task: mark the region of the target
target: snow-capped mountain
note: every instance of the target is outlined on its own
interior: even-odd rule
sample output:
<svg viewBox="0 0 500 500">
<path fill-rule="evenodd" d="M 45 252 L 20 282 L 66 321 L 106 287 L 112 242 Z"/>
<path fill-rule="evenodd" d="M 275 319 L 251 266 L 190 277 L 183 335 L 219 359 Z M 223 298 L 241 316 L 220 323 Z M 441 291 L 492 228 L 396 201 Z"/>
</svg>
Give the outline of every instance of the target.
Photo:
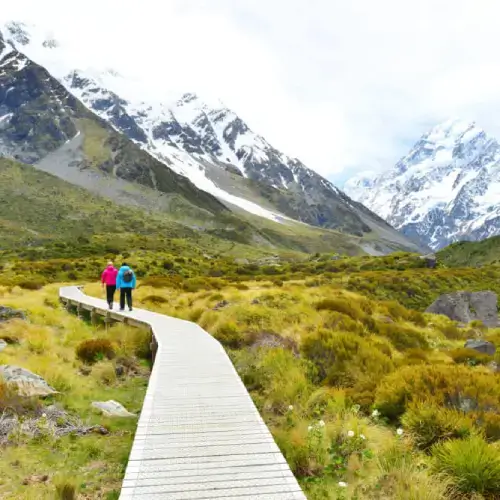
<svg viewBox="0 0 500 500">
<path fill-rule="evenodd" d="M 255 132 L 236 114 L 221 103 L 204 100 L 192 93 L 174 96 L 158 91 L 158 85 L 150 88 L 147 75 L 139 81 L 121 76 L 120 69 L 75 68 L 73 61 L 78 59 L 73 49 L 38 27 L 21 23 L 9 22 L 3 26 L 4 36 L 21 52 L 44 67 L 90 110 L 105 120 L 175 172 L 188 178 L 199 188 L 213 195 L 230 207 L 238 207 L 257 215 L 282 223 L 288 218 L 316 226 L 339 230 L 359 236 L 375 231 L 384 233 L 384 238 L 405 245 L 409 243 L 382 220 L 362 205 L 352 200 L 328 181 L 296 159 L 281 153 Z"/>
<path fill-rule="evenodd" d="M 453 119 L 436 126 L 416 143 L 409 153 L 399 161 L 393 169 L 379 174 L 371 172 L 359 175 L 347 181 L 344 187 L 346 193 L 354 199 L 359 200 L 409 237 L 418 239 L 436 250 L 458 240 L 480 240 L 500 233 L 500 144 L 475 124 Z"/>
</svg>

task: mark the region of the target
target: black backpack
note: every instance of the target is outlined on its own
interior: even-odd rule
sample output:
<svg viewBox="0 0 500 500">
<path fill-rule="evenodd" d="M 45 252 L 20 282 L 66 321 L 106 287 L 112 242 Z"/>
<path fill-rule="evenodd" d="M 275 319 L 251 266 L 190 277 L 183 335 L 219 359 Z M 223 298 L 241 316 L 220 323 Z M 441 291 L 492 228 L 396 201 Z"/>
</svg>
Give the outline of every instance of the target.
<svg viewBox="0 0 500 500">
<path fill-rule="evenodd" d="M 132 270 L 128 269 L 130 270 L 126 270 L 123 274 L 123 280 L 125 283 L 129 283 L 131 282 L 133 278 L 133 274 Z"/>
</svg>

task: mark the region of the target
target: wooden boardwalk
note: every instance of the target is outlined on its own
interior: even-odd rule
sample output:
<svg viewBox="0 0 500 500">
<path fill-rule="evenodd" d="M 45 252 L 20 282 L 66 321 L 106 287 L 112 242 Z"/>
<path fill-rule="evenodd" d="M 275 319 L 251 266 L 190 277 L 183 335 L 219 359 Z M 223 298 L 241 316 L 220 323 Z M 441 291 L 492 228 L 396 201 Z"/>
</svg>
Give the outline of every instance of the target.
<svg viewBox="0 0 500 500">
<path fill-rule="evenodd" d="M 128 312 L 109 311 L 105 301 L 87 296 L 77 287 L 60 288 L 60 297 L 63 302 L 108 318 L 150 328 L 156 344 L 155 360 L 124 479 L 120 499 L 125 500 L 142 498 L 180 500 L 222 499 L 227 500 L 306 500 L 304 495 L 222 346 L 215 339 L 196 324 L 140 309 Z"/>
</svg>

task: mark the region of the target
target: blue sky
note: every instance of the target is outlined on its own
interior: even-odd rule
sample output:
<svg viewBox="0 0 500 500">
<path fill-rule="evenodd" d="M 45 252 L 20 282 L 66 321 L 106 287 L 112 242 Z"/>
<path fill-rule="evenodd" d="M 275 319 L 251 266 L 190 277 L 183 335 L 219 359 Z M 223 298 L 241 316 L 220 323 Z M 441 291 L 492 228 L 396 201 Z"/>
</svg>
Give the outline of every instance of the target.
<svg viewBox="0 0 500 500">
<path fill-rule="evenodd" d="M 300 159 L 310 167 L 338 183 L 357 171 L 390 168 L 428 128 L 453 116 L 473 121 L 500 138 L 500 63 L 497 44 L 500 3 L 496 0 L 421 0 L 414 2 L 395 0 L 174 0 L 120 0 L 86 0 L 79 10 L 68 8 L 68 3 L 61 0 L 18 0 L 1 7 L 0 18 L 34 21 L 47 27 L 47 31 L 74 38 L 80 42 L 80 60 L 98 66 L 115 68 L 128 76 L 145 74 L 167 94 L 171 91 L 189 91 L 220 98 L 277 148 Z"/>
</svg>

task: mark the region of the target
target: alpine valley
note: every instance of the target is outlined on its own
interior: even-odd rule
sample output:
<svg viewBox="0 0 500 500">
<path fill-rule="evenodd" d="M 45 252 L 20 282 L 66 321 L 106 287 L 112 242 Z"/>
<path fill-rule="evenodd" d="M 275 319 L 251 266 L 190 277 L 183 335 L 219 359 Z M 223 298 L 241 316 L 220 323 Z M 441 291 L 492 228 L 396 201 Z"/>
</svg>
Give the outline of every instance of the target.
<svg viewBox="0 0 500 500">
<path fill-rule="evenodd" d="M 457 120 L 450 120 L 437 126 L 421 137 L 408 154 L 399 161 L 394 168 L 380 174 L 370 172 L 361 174 L 347 181 L 344 187 L 347 194 L 357 200 L 363 200 L 364 204 L 410 238 L 423 242 L 435 250 L 454 242 L 464 240 L 476 241 L 500 234 L 500 144 L 475 124 Z"/>
<path fill-rule="evenodd" d="M 28 164 L 116 203 L 136 206 L 151 211 L 160 211 L 193 229 L 210 230 L 225 238 L 228 232 L 248 233 L 247 243 L 311 251 L 311 245 L 303 242 L 319 241 L 324 248 L 352 253 L 384 254 L 396 250 L 420 250 L 420 246 L 402 235 L 381 218 L 296 159 L 283 154 L 256 133 L 236 114 L 220 102 L 209 102 L 192 93 L 163 97 L 147 88 L 147 74 L 141 82 L 121 77 L 119 68 L 102 70 L 74 67 L 71 50 L 40 27 L 9 21 L 0 27 L 3 36 L 0 40 L 0 156 Z"/>
</svg>

